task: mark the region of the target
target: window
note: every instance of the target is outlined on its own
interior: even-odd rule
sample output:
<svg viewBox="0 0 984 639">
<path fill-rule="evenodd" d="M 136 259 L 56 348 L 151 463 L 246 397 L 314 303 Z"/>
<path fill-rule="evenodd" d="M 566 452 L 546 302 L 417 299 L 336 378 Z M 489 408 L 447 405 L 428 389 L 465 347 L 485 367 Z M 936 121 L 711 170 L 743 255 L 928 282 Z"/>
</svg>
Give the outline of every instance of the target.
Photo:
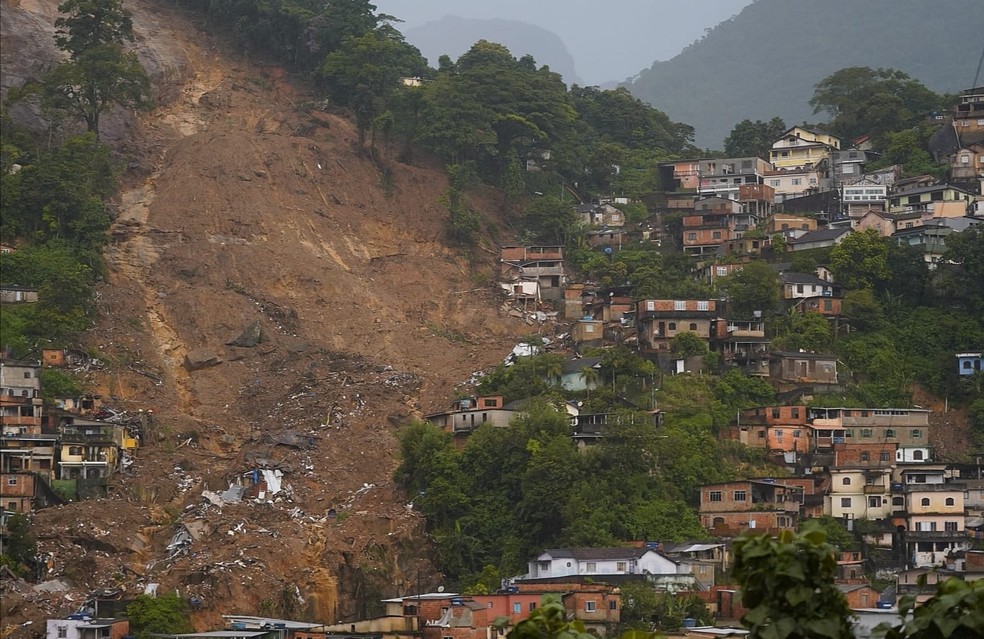
<svg viewBox="0 0 984 639">
<path fill-rule="evenodd" d="M 708 495 L 710 502 L 722 502 L 722 491 L 710 491 Z"/>
<path fill-rule="evenodd" d="M 883 451 L 881 452 L 880 453 L 879 460 L 882 461 L 889 461 L 889 454 L 887 451 Z"/>
<path fill-rule="evenodd" d="M 773 407 L 772 410 L 772 418 L 775 419 L 779 419 L 781 414 L 780 409 L 779 407 Z"/>
<path fill-rule="evenodd" d="M 880 506 L 880 501 L 879 497 L 869 497 L 868 502 L 868 506 L 874 508 Z"/>
<path fill-rule="evenodd" d="M 697 301 L 697 311 L 709 311 L 709 301 L 703 300 L 705 301 Z M 726 275 L 727 273 L 726 268 L 722 267 L 719 267 L 718 274 L 721 275 Z M 724 271 L 724 273 L 721 272 Z"/>
<path fill-rule="evenodd" d="M 886 438 L 892 438 L 896 437 L 896 433 L 894 429 L 886 429 L 885 434 Z"/>
<path fill-rule="evenodd" d="M 686 311 L 686 300 L 675 300 L 674 303 L 674 311 Z"/>
<path fill-rule="evenodd" d="M 30 371 L 26 371 L 23 375 L 25 379 L 30 379 L 31 377 L 31 373 Z"/>
<path fill-rule="evenodd" d="M 774 179 L 769 181 L 769 185 L 773 187 L 779 187 L 781 183 L 780 180 Z"/>
<path fill-rule="evenodd" d="M 597 605 L 595 601 L 586 601 L 585 604 L 585 612 L 595 612 L 597 609 Z"/>
<path fill-rule="evenodd" d="M 585 567 L 586 571 L 587 572 L 592 573 L 597 572 L 597 569 L 596 562 L 587 562 Z"/>
<path fill-rule="evenodd" d="M 912 429 L 911 433 L 911 437 L 915 439 L 921 438 L 922 434 L 921 429 Z"/>
<path fill-rule="evenodd" d="M 627 562 L 617 562 L 616 565 L 616 572 L 626 572 L 627 568 Z"/>
<path fill-rule="evenodd" d="M 850 508 L 851 506 L 851 498 L 849 497 L 844 497 L 846 498 L 841 498 L 841 507 L 844 508 Z"/>
<path fill-rule="evenodd" d="M 9 478 L 8 479 L 8 485 L 11 486 L 16 486 L 19 480 L 15 477 L 11 477 Z"/>
<path fill-rule="evenodd" d="M 727 276 L 727 268 L 719 265 L 716 269 L 717 276 Z M 698 302 L 698 310 L 708 310 L 706 301 L 702 302 Z M 705 308 L 701 308 L 701 304 L 705 306 Z M 966 364 L 970 364 L 967 361 Z"/>
<path fill-rule="evenodd" d="M 738 501 L 742 502 L 746 501 L 747 495 L 745 490 L 735 490 L 733 497 L 734 501 L 738 502 Z"/>
<path fill-rule="evenodd" d="M 844 477 L 842 481 L 843 485 L 847 486 L 851 485 L 851 478 L 849 477 Z"/>
<path fill-rule="evenodd" d="M 869 460 L 869 453 L 867 452 L 861 452 L 860 455 L 860 461 L 864 462 L 868 462 Z"/>
<path fill-rule="evenodd" d="M 930 505 L 930 500 L 931 499 L 923 497 L 920 501 L 921 506 L 924 507 L 929 507 Z"/>
<path fill-rule="evenodd" d="M 945 505 L 949 507 L 951 507 L 955 505 L 955 501 L 953 497 L 949 497 L 945 499 Z"/>
<path fill-rule="evenodd" d="M 521 603 L 517 602 L 513 604 L 513 613 L 516 614 L 520 614 L 522 611 Z"/>
<path fill-rule="evenodd" d="M 688 235 L 687 239 L 690 241 L 695 241 L 697 240 L 697 236 L 696 232 L 689 232 Z"/>
<path fill-rule="evenodd" d="M 777 441 L 781 443 L 783 439 L 783 430 L 778 428 L 775 432 L 776 437 Z"/>
<path fill-rule="evenodd" d="M 913 451 L 913 460 L 916 461 L 922 461 L 924 457 L 923 455 L 923 451 L 919 449 L 917 449 Z"/>
<path fill-rule="evenodd" d="M 944 523 L 944 530 L 950 532 L 956 532 L 958 529 L 958 522 L 954 521 L 948 521 Z"/>
<path fill-rule="evenodd" d="M 799 430 L 794 430 L 793 433 L 793 437 L 796 438 L 800 438 L 801 436 L 801 431 Z"/>
<path fill-rule="evenodd" d="M 799 409 L 799 407 L 792 407 L 791 412 L 791 417 L 795 419 L 798 419 L 800 414 Z"/>
<path fill-rule="evenodd" d="M 609 610 L 613 610 L 611 611 L 617 610 L 617 601 L 613 599 L 608 602 L 609 606 Z"/>
<path fill-rule="evenodd" d="M 796 286 L 796 292 L 800 294 L 804 293 L 804 285 L 800 284 Z"/>
<path fill-rule="evenodd" d="M 672 322 L 671 321 L 668 325 L 668 330 L 673 331 L 675 331 L 677 327 L 676 323 Z"/>
<path fill-rule="evenodd" d="M 697 331 L 698 329 L 698 327 L 696 323 L 690 323 L 689 326 L 689 330 L 692 331 Z"/>
<path fill-rule="evenodd" d="M 719 231 L 716 231 L 712 232 L 712 239 L 721 239 L 721 232 Z"/>
<path fill-rule="evenodd" d="M 802 181 L 800 178 L 793 178 L 792 181 L 792 185 L 795 186 L 801 185 Z"/>
<path fill-rule="evenodd" d="M 529 611 L 531 612 L 535 610 L 537 606 L 536 602 L 530 602 L 528 606 Z"/>
<path fill-rule="evenodd" d="M 62 639 L 67 638 L 67 626 L 58 626 L 57 629 L 57 638 Z"/>
</svg>

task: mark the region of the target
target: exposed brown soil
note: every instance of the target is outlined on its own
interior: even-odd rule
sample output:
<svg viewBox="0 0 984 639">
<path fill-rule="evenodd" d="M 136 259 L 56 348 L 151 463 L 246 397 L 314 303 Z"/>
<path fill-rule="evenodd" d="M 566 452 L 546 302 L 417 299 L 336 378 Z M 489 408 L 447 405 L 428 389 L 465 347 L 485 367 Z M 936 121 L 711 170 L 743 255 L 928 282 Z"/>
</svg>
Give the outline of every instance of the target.
<svg viewBox="0 0 984 639">
<path fill-rule="evenodd" d="M 397 461 L 395 432 L 413 416 L 445 405 L 459 383 L 503 357 L 529 326 L 501 312 L 488 278 L 496 266 L 491 247 L 477 248 L 471 261 L 442 241 L 446 212 L 437 201 L 446 184 L 440 167 L 403 165 L 383 150 L 389 180 L 357 147 L 357 134 L 349 120 L 311 108 L 314 97 L 280 69 L 236 59 L 222 41 L 180 12 L 142 0 L 130 3 L 144 58 L 153 58 L 162 105 L 152 113 L 124 123 L 120 148 L 130 161 L 107 256 L 110 277 L 99 293 L 99 316 L 89 342 L 111 365 L 92 376 L 97 389 L 117 408 L 155 412 L 130 476 L 116 475 L 109 500 L 81 502 L 40 511 L 34 516 L 42 550 L 50 558 L 45 579 L 64 578 L 71 589 L 50 595 L 12 587 L 3 597 L 1 636 L 40 636 L 44 617 L 73 611 L 83 596 L 96 588 L 121 587 L 132 597 L 151 582 L 205 602 L 194 623 L 201 628 L 216 626 L 223 614 L 294 609 L 297 616 L 326 621 L 354 618 L 369 600 L 436 583 L 421 520 L 391 481 Z M 278 503 L 215 506 L 202 497 L 203 489 L 225 490 L 230 480 L 257 467 L 259 459 L 283 468 L 285 489 Z M 202 530 L 187 552 L 169 559 L 165 547 L 181 523 Z M 225 345 L 253 320 L 261 321 L 263 341 L 252 349 Z M 316 437 L 310 450 L 276 445 L 275 436 L 287 430 Z M 189 372 L 184 359 L 203 350 L 221 357 L 221 365 Z M 32 0 L 20 9 L 50 15 L 54 0 Z M 494 219 L 494 206 L 475 200 Z"/>
</svg>

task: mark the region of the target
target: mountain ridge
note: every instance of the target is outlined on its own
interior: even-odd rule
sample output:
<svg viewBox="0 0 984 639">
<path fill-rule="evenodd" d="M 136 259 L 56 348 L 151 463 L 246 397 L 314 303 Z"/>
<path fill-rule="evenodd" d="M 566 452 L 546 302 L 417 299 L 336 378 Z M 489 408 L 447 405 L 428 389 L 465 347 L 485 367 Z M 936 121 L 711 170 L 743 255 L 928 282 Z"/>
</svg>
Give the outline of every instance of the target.
<svg viewBox="0 0 984 639">
<path fill-rule="evenodd" d="M 974 0 L 949 0 L 939 3 L 920 0 L 871 0 L 862 4 L 848 0 L 829 0 L 819 12 L 816 4 L 802 0 L 757 0 L 732 18 L 721 23 L 670 60 L 655 63 L 624 84 L 634 95 L 667 113 L 673 119 L 695 126 L 698 146 L 720 149 L 732 126 L 743 119 L 766 120 L 778 115 L 791 124 L 817 119 L 808 104 L 816 83 L 837 70 L 854 65 L 901 69 L 937 92 L 956 92 L 971 85 L 978 61 L 984 25 L 979 3 Z M 966 43 L 966 55 L 954 56 L 954 43 Z"/>
</svg>

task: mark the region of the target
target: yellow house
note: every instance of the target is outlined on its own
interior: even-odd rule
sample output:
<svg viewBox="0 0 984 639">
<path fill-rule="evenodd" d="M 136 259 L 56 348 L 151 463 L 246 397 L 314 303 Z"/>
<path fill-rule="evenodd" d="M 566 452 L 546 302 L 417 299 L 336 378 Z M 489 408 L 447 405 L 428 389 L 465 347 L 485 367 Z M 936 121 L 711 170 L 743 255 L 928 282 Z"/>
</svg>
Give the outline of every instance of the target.
<svg viewBox="0 0 984 639">
<path fill-rule="evenodd" d="M 794 126 L 785 132 L 779 139 L 774 142 L 770 151 L 770 161 L 777 170 L 815 166 L 824 160 L 830 160 L 831 150 L 837 150 L 841 148 L 841 142 L 839 138 L 820 131 Z"/>
</svg>

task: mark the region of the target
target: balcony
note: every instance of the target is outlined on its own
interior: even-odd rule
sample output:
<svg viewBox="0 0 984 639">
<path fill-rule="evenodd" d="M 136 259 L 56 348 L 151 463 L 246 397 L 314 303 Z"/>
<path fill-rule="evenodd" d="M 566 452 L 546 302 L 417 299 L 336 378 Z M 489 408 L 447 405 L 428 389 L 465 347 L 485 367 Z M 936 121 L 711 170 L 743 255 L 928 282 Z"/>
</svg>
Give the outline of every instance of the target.
<svg viewBox="0 0 984 639">
<path fill-rule="evenodd" d="M 905 531 L 904 536 L 906 542 L 931 541 L 941 542 L 950 541 L 961 541 L 970 542 L 970 538 L 967 531 Z"/>
<path fill-rule="evenodd" d="M 888 492 L 888 488 L 883 485 L 865 485 L 863 488 L 863 493 L 867 495 L 879 495 L 884 494 Z"/>
</svg>

